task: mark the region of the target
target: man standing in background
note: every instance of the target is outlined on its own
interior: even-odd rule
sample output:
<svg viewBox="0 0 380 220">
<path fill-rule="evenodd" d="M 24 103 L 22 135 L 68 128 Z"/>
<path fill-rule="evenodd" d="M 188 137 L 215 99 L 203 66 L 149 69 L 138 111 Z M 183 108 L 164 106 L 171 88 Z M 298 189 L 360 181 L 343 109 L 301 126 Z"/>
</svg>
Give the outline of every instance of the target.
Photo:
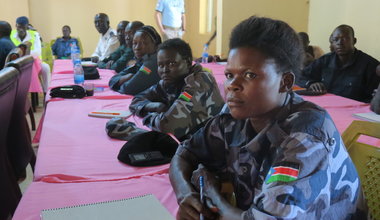
<svg viewBox="0 0 380 220">
<path fill-rule="evenodd" d="M 185 14 L 184 0 L 158 0 L 156 8 L 156 17 L 155 15 L 156 20 L 164 41 L 168 39 L 177 38 L 182 38 L 183 34 L 185 30 L 186 23 Z"/>
<path fill-rule="evenodd" d="M 92 55 L 91 61 L 97 63 L 98 61 L 102 61 L 106 58 L 118 48 L 120 44 L 119 43 L 117 36 L 115 32 L 109 25 L 109 19 L 108 15 L 103 13 L 98 13 L 95 17 L 94 23 L 97 30 L 101 35 L 94 53 Z"/>
</svg>

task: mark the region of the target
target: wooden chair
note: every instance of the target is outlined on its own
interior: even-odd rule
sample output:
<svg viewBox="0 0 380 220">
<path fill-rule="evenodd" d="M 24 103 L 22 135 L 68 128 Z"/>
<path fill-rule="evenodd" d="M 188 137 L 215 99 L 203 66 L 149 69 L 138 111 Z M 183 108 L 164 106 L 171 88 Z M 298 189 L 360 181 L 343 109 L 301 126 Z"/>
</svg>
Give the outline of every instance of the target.
<svg viewBox="0 0 380 220">
<path fill-rule="evenodd" d="M 359 142 L 358 141 L 359 135 L 364 135 L 380 139 L 380 123 L 371 122 L 365 121 L 353 121 L 350 126 L 346 129 L 342 135 L 342 137 L 348 152 L 355 165 L 359 175 L 370 212 L 374 220 L 375 219 L 380 220 L 380 146 L 375 146 Z"/>
<path fill-rule="evenodd" d="M 13 214 L 16 208 L 21 197 L 21 193 L 15 176 L 8 157 L 8 152 L 7 142 L 8 130 L 13 110 L 14 102 L 16 96 L 17 86 L 17 81 L 19 73 L 15 68 L 11 67 L 5 67 L 0 73 L 0 142 L 0 187 L 1 191 L 0 202 L 0 219 L 8 219 L 9 216 Z"/>
</svg>

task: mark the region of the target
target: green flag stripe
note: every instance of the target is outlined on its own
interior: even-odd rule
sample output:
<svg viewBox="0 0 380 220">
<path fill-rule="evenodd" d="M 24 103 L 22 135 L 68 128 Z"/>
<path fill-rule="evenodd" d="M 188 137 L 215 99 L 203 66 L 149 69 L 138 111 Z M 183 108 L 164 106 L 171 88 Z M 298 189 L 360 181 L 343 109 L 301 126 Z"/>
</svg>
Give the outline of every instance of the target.
<svg viewBox="0 0 380 220">
<path fill-rule="evenodd" d="M 182 94 L 181 93 L 180 98 L 188 102 L 190 101 L 190 98 L 186 97 L 186 96 Z"/>
<path fill-rule="evenodd" d="M 279 174 L 278 175 L 274 175 L 269 178 L 266 183 L 269 184 L 267 183 L 277 182 L 275 181 L 290 182 L 295 181 L 297 178 L 291 176 Z"/>
</svg>

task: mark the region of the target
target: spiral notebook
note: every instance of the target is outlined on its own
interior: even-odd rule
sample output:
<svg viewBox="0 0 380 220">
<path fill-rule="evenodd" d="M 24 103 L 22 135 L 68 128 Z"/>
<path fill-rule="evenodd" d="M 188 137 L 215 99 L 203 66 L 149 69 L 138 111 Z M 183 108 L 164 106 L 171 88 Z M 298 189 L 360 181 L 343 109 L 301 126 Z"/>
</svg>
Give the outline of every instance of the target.
<svg viewBox="0 0 380 220">
<path fill-rule="evenodd" d="M 90 220 L 118 220 L 122 219 L 129 220 L 149 220 L 153 219 L 162 220 L 174 220 L 174 218 L 160 202 L 156 197 L 151 194 L 119 200 L 101 202 L 68 207 L 44 210 L 42 210 L 41 217 L 42 220 Z"/>
</svg>

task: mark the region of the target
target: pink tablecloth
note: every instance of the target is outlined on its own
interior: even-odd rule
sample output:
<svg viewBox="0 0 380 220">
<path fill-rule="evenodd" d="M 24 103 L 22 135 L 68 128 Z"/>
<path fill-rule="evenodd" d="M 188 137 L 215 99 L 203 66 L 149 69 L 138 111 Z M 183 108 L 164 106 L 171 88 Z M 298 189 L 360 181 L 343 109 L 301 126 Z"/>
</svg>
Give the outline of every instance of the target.
<svg viewBox="0 0 380 220">
<path fill-rule="evenodd" d="M 143 168 L 138 168 L 129 166 L 122 163 L 117 160 L 117 156 L 120 149 L 125 143 L 125 141 L 108 138 L 105 129 L 105 124 L 110 119 L 100 118 L 96 118 L 87 116 L 89 112 L 102 109 L 127 110 L 130 103 L 131 99 L 115 100 L 91 99 L 85 100 L 66 100 L 55 102 L 50 102 L 47 108 L 41 136 L 34 176 L 34 181 L 57 182 L 80 182 L 103 181 L 132 178 L 137 176 L 150 175 L 161 173 L 167 173 L 169 165 L 165 165 Z M 143 127 L 140 118 L 130 117 L 128 120 L 135 122 L 139 127 Z"/>
<path fill-rule="evenodd" d="M 32 74 L 31 83 L 29 88 L 29 92 L 37 92 L 35 93 L 43 92 L 39 79 L 39 74 L 41 70 L 41 60 L 37 57 L 38 58 L 34 58 L 34 61 L 32 69 Z"/>
<path fill-rule="evenodd" d="M 153 194 L 170 213 L 174 216 L 176 215 L 178 208 L 176 201 L 175 195 L 169 182 L 167 174 L 139 178 L 128 180 L 85 183 L 65 183 L 59 184 L 39 182 L 33 182 L 24 194 L 14 215 L 13 220 L 40 220 L 40 214 L 43 209 L 47 209 L 64 207 L 90 203 L 117 200 L 139 196 L 147 194 Z M 153 215 L 151 219 L 157 219 Z"/>
<path fill-rule="evenodd" d="M 58 74 L 73 73 L 73 65 L 72 60 L 64 59 L 56 59 L 55 61 L 54 59 L 53 71 L 52 69 L 52 74 Z"/>
</svg>

